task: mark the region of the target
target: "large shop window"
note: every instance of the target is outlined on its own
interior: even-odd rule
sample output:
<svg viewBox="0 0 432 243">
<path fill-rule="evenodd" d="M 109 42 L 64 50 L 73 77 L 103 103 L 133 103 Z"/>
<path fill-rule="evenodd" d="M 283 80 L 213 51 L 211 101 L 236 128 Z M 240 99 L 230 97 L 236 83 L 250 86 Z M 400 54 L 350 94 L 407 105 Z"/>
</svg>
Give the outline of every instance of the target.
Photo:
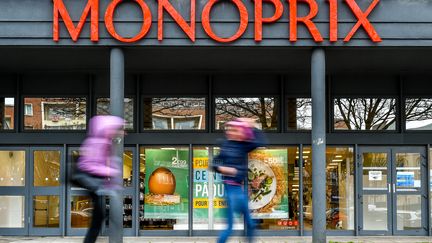
<svg viewBox="0 0 432 243">
<path fill-rule="evenodd" d="M 406 130 L 432 130 L 432 99 L 420 98 L 411 98 L 405 100 L 405 122 Z"/>
<path fill-rule="evenodd" d="M 396 130 L 396 99 L 374 98 L 336 98 L 334 101 L 334 130 Z"/>
<path fill-rule="evenodd" d="M 210 161 L 221 151 L 216 147 L 194 147 L 193 152 L 193 230 L 222 230 L 226 228 L 225 219 L 225 212 L 226 204 L 224 199 L 225 195 L 225 190 L 221 174 L 209 170 L 209 159 Z M 244 228 L 243 223 L 243 217 L 240 215 L 235 215 L 233 230 L 241 230 Z"/>
<path fill-rule="evenodd" d="M 126 130 L 133 130 L 134 128 L 134 100 L 131 98 L 125 98 L 124 101 L 124 118 L 126 122 L 125 127 Z M 110 114 L 110 98 L 98 98 L 97 101 L 97 115 L 106 115 Z"/>
<path fill-rule="evenodd" d="M 299 194 L 299 174 L 298 159 L 295 157 L 298 152 L 297 147 L 271 147 L 269 148 L 256 150 L 249 154 L 248 190 L 249 192 L 249 203 L 253 218 L 256 220 L 258 228 L 268 230 L 294 230 L 299 228 L 298 220 Z"/>
<path fill-rule="evenodd" d="M 287 116 L 288 130 L 312 130 L 312 98 L 287 98 Z"/>
<path fill-rule="evenodd" d="M 252 215 L 256 222 L 259 229 L 268 230 L 285 230 L 290 229 L 294 230 L 299 228 L 298 219 L 299 193 L 299 169 L 296 157 L 297 147 L 272 147 L 270 148 L 257 150 L 249 154 L 249 169 L 248 178 L 249 202 Z M 225 228 L 225 212 L 226 204 L 224 200 L 225 192 L 223 182 L 220 174 L 214 173 L 208 169 L 209 160 L 219 153 L 219 148 L 207 147 L 196 147 L 193 151 L 193 172 L 194 176 L 193 191 L 193 224 L 194 230 L 219 230 Z M 243 229 L 243 218 L 236 214 L 234 225 L 234 229 Z"/>
<path fill-rule="evenodd" d="M 86 130 L 86 98 L 25 98 L 24 100 L 25 106 L 31 107 L 31 114 L 26 107 L 24 111 L 24 130 Z"/>
<path fill-rule="evenodd" d="M 141 230 L 188 230 L 189 198 L 189 147 L 142 147 L 140 150 L 140 190 L 139 221 Z"/>
<path fill-rule="evenodd" d="M 336 230 L 354 230 L 354 165 L 353 148 L 349 147 L 327 147 L 326 152 L 326 184 L 327 206 L 326 215 L 327 229 Z M 303 151 L 303 161 L 304 165 L 303 176 L 303 186 L 304 190 L 303 199 L 304 229 L 308 230 L 312 230 L 313 211 L 312 198 L 312 153 L 310 147 L 305 147 Z"/>
<path fill-rule="evenodd" d="M 143 126 L 145 130 L 204 130 L 206 127 L 206 98 L 176 98 L 143 98 Z"/>
<path fill-rule="evenodd" d="M 278 130 L 278 108 L 277 99 L 272 97 L 252 97 L 240 98 L 224 97 L 220 97 L 215 99 L 216 109 L 215 113 L 216 117 L 216 122 L 215 126 L 216 130 L 221 130 L 226 122 L 230 121 L 238 117 L 246 117 L 255 119 L 258 124 L 258 128 L 265 130 Z"/>
<path fill-rule="evenodd" d="M 91 196 L 76 195 L 71 196 L 71 228 L 85 228 L 90 226 L 93 208 Z M 123 155 L 123 185 L 125 189 L 133 187 L 133 152 L 125 148 Z M 132 215 L 134 208 L 132 203 L 133 201 L 133 197 L 129 195 L 125 195 L 123 202 L 123 228 L 132 228 Z M 72 166 L 71 171 L 75 166 L 78 161 L 79 157 L 79 150 L 72 150 L 71 162 Z M 106 200 L 106 212 L 108 216 L 109 210 L 109 200 Z M 73 186 L 71 191 L 75 191 L 80 188 Z M 106 220 L 106 224 L 108 227 L 108 217 Z"/>
<path fill-rule="evenodd" d="M 8 97 L 0 97 L 0 131 L 5 130 L 12 130 L 14 129 L 15 111 L 15 105 L 14 98 Z"/>
</svg>

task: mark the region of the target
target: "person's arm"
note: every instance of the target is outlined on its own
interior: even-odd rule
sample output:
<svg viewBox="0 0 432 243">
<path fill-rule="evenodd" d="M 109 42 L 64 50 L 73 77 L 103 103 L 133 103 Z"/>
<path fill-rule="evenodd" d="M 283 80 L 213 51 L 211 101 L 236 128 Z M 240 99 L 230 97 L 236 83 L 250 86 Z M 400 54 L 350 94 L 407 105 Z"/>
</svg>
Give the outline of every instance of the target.
<svg viewBox="0 0 432 243">
<path fill-rule="evenodd" d="M 254 128 L 253 130 L 254 136 L 253 140 L 247 143 L 247 152 L 249 152 L 259 147 L 264 147 L 267 143 L 266 139 L 263 132 L 261 130 Z"/>
<path fill-rule="evenodd" d="M 226 176 L 230 176 L 233 177 L 237 175 L 238 171 L 236 168 L 232 167 L 222 166 L 218 166 L 217 169 L 218 172 Z"/>
</svg>

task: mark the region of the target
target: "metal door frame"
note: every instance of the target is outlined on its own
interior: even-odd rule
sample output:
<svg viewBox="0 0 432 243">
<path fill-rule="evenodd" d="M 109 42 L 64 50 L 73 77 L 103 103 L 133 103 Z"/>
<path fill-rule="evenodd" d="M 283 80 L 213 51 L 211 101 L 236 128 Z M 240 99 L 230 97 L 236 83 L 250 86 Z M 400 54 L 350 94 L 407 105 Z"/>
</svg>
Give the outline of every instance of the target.
<svg viewBox="0 0 432 243">
<path fill-rule="evenodd" d="M 28 184 L 30 180 L 29 177 L 30 159 L 30 154 L 28 146 L 18 147 L 0 147 L 0 151 L 25 151 L 25 172 L 24 179 L 25 177 L 25 182 L 24 186 L 0 186 L 0 196 L 22 196 L 24 199 L 24 227 L 20 228 L 0 228 L 0 235 L 8 236 L 11 235 L 29 235 L 29 224 L 30 226 L 29 219 L 30 218 L 29 211 L 30 213 L 29 206 L 30 206 L 28 196 L 29 198 L 29 188 Z"/>
<path fill-rule="evenodd" d="M 59 146 L 60 147 L 30 147 L 29 152 L 29 176 L 26 178 L 29 178 L 29 184 L 27 184 L 29 188 L 28 198 L 29 212 L 29 235 L 62 235 L 64 224 L 65 207 L 64 206 L 64 188 L 65 184 L 64 181 L 65 175 L 64 148 Z M 34 151 L 60 151 L 60 165 L 59 186 L 47 187 L 38 187 L 34 186 Z M 48 195 L 59 196 L 59 228 L 37 227 L 33 226 L 34 221 L 33 200 L 33 196 L 44 196 Z"/>
<path fill-rule="evenodd" d="M 359 165 L 359 170 L 357 171 L 357 175 L 359 179 L 357 186 L 357 198 L 359 201 L 358 216 L 358 220 L 359 224 L 358 227 L 359 231 L 359 235 L 391 235 L 392 231 L 392 220 L 391 216 L 392 208 L 392 204 L 390 188 L 391 176 L 391 151 L 390 147 L 359 147 L 358 151 Z M 386 190 L 366 191 L 363 190 L 363 153 L 387 153 L 387 186 Z M 363 205 L 364 205 L 363 198 L 364 200 L 364 195 L 387 195 L 387 222 L 388 230 L 379 230 L 375 231 L 363 229 L 364 225 Z"/>
<path fill-rule="evenodd" d="M 357 175 L 358 179 L 357 187 L 357 199 L 359 200 L 358 217 L 358 223 L 359 235 L 417 235 L 422 236 L 428 234 L 428 228 L 427 224 L 429 215 L 427 209 L 428 197 L 426 187 L 427 189 L 427 165 L 426 148 L 422 146 L 403 147 L 395 146 L 381 146 L 377 147 L 359 146 L 358 152 L 359 164 Z M 364 152 L 376 153 L 383 152 L 387 153 L 387 189 L 385 193 L 387 196 L 387 215 L 388 231 L 381 231 L 363 230 L 364 219 L 363 216 L 363 201 L 364 195 L 383 195 L 385 190 L 366 192 L 363 189 L 363 164 L 362 157 Z M 413 153 L 419 153 L 422 159 L 421 166 L 421 187 L 419 192 L 397 192 L 396 187 L 396 165 L 394 161 L 396 160 L 396 154 L 401 152 Z M 422 200 L 421 204 L 422 220 L 421 218 L 422 229 L 416 230 L 397 230 L 397 195 L 421 195 Z"/>
<path fill-rule="evenodd" d="M 426 148 L 418 147 L 392 147 L 391 150 L 392 151 L 392 202 L 394 209 L 392 212 L 393 222 L 393 235 L 415 235 L 424 236 L 428 234 L 427 217 L 429 217 L 427 209 L 427 173 L 426 169 L 427 165 L 426 154 Z M 397 178 L 397 172 L 396 163 L 393 163 L 393 161 L 396 161 L 396 153 L 419 153 L 421 157 L 420 170 L 421 168 L 421 183 L 420 190 L 416 192 L 404 192 L 398 191 L 396 186 Z M 397 230 L 397 195 L 420 195 L 421 199 L 421 216 L 422 214 L 421 222 L 422 228 L 415 230 Z"/>
<path fill-rule="evenodd" d="M 72 151 L 78 151 L 80 147 L 76 146 L 71 146 L 67 148 L 67 173 L 66 186 L 66 203 L 65 201 L 66 208 L 66 212 L 65 210 L 66 215 L 65 220 L 66 218 L 66 235 L 71 236 L 82 236 L 86 234 L 88 228 L 72 228 L 71 225 L 71 219 L 72 221 L 71 212 L 71 201 L 73 196 L 89 196 L 88 191 L 82 188 L 74 187 L 72 189 L 72 186 L 69 180 L 71 175 L 72 169 Z"/>
</svg>

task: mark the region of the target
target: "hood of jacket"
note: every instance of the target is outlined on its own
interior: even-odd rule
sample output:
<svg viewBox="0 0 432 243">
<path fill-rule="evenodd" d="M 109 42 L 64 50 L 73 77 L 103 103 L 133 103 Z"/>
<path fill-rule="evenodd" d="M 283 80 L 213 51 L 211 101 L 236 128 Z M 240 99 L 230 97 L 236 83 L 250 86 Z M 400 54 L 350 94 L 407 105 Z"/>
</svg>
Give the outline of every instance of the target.
<svg viewBox="0 0 432 243">
<path fill-rule="evenodd" d="M 114 131 L 121 129 L 124 127 L 124 119 L 121 118 L 116 116 L 108 115 L 99 115 L 92 118 L 91 119 L 89 123 L 89 128 L 88 135 L 89 137 L 108 138 L 113 138 L 115 134 Z"/>
</svg>

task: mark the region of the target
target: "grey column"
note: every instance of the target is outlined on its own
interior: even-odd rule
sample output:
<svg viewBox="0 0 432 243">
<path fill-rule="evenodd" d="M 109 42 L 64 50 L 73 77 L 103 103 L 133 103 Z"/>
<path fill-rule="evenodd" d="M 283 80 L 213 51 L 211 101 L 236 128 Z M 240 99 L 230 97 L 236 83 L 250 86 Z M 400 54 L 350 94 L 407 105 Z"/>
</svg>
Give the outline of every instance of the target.
<svg viewBox="0 0 432 243">
<path fill-rule="evenodd" d="M 124 114 L 124 56 L 123 51 L 119 48 L 112 48 L 110 55 L 110 108 L 111 114 L 123 118 Z M 110 197 L 109 234 L 109 243 L 123 243 L 123 198 L 122 191 L 116 191 L 116 193 Z M 122 137 L 118 137 L 114 140 L 113 147 L 114 155 L 118 159 L 114 162 L 119 163 L 119 168 L 123 170 L 123 157 L 124 143 Z M 114 181 L 123 187 L 122 178 L 122 172 L 119 179 Z"/>
<path fill-rule="evenodd" d="M 311 85 L 312 107 L 312 192 L 313 214 L 313 243 L 326 243 L 326 171 L 326 159 L 325 155 L 326 145 L 326 125 L 325 106 L 326 102 L 325 97 L 325 53 L 323 49 L 317 48 L 312 51 L 311 64 Z"/>
</svg>

